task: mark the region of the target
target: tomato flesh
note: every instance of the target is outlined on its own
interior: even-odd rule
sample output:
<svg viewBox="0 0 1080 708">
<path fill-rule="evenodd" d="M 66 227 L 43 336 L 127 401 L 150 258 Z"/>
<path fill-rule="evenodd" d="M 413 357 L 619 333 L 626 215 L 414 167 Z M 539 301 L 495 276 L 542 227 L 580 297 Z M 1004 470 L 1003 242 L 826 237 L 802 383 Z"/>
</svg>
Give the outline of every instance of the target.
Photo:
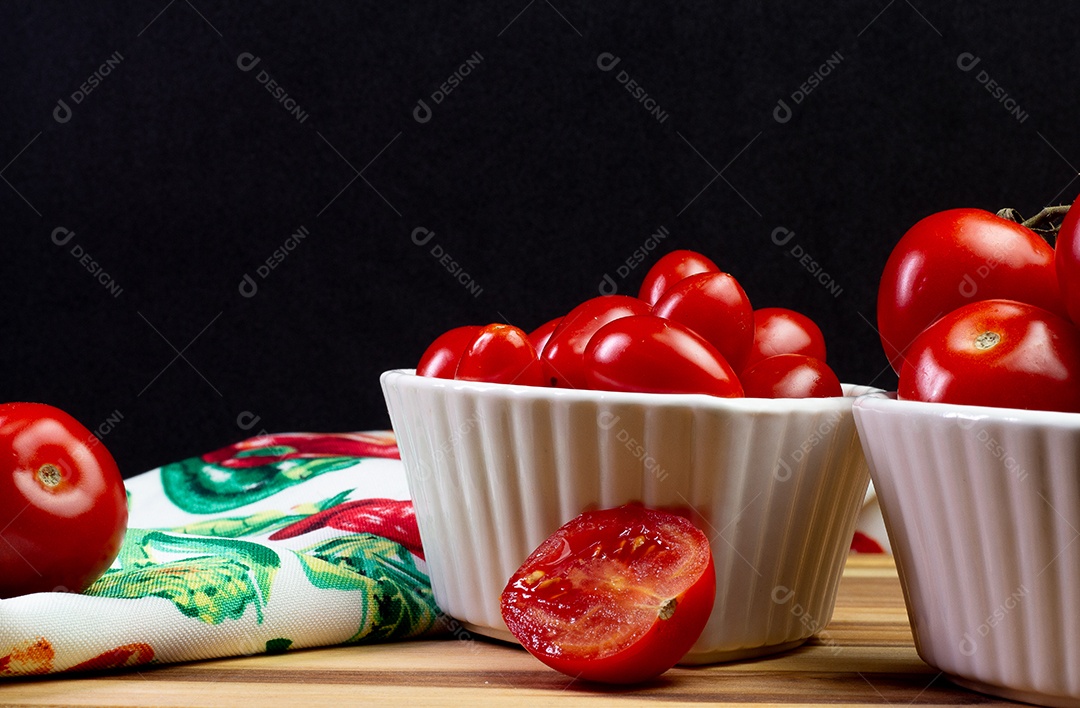
<svg viewBox="0 0 1080 708">
<path fill-rule="evenodd" d="M 48 405 L 33 403 L 9 403 L 0 405 L 0 515 L 5 521 L 0 537 L 0 597 L 11 597 L 35 592 L 54 591 L 81 592 L 98 578 L 116 558 L 126 529 L 127 515 L 126 492 L 115 462 L 103 444 L 67 413 Z"/>
<path fill-rule="evenodd" d="M 550 667 L 574 677 L 610 683 L 634 683 L 652 679 L 678 662 L 697 640 L 710 615 L 715 597 L 715 571 L 708 538 L 685 517 L 632 504 L 621 507 L 584 513 L 561 527 L 537 548 L 510 579 L 501 597 L 502 615 L 512 633 L 528 651 Z"/>
</svg>

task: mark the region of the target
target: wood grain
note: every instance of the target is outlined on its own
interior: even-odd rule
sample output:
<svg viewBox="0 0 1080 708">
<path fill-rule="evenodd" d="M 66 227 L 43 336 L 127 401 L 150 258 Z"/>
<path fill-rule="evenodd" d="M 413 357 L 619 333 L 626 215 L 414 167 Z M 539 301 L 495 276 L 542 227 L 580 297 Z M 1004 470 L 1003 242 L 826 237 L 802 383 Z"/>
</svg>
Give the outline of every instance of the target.
<svg viewBox="0 0 1080 708">
<path fill-rule="evenodd" d="M 832 621 L 824 631 L 801 648 L 776 657 L 704 667 L 677 667 L 652 683 L 632 689 L 613 689 L 584 684 L 547 669 L 518 648 L 485 640 L 455 639 L 298 651 L 279 655 L 217 660 L 89 677 L 8 681 L 0 686 L 0 705 L 161 706 L 336 706 L 361 703 L 381 704 L 474 706 L 558 700 L 560 707 L 601 702 L 661 704 L 694 703 L 769 704 L 787 705 L 825 703 L 857 705 L 994 703 L 993 699 L 955 687 L 919 659 L 915 650 L 894 565 L 889 557 L 852 555 L 847 564 Z"/>
</svg>

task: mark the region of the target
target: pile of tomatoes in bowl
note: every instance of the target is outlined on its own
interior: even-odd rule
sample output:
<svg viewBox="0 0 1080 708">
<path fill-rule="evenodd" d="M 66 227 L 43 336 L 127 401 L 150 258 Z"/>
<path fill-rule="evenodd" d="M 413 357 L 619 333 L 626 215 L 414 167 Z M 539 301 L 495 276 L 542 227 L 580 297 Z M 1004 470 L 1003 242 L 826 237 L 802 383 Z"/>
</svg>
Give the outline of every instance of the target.
<svg viewBox="0 0 1080 708">
<path fill-rule="evenodd" d="M 893 368 L 899 374 L 898 397 L 906 400 L 1080 413 L 1080 271 L 1080 208 L 1073 204 L 1059 226 L 1054 247 L 1033 229 L 1038 220 L 1022 223 L 978 209 L 953 209 L 933 214 L 919 221 L 902 237 L 890 255 L 879 286 L 877 317 L 881 342 Z"/>
<path fill-rule="evenodd" d="M 753 309 L 748 297 L 734 276 L 721 270 L 712 260 L 694 251 L 675 250 L 662 257 L 648 270 L 638 296 L 602 295 L 584 301 L 565 314 L 528 333 L 510 324 L 460 326 L 443 333 L 427 348 L 416 369 L 420 376 L 534 386 L 646 393 L 697 393 L 721 397 L 790 398 L 831 397 L 844 395 L 838 377 L 826 363 L 826 345 L 821 329 L 807 316 L 786 308 Z"/>
</svg>

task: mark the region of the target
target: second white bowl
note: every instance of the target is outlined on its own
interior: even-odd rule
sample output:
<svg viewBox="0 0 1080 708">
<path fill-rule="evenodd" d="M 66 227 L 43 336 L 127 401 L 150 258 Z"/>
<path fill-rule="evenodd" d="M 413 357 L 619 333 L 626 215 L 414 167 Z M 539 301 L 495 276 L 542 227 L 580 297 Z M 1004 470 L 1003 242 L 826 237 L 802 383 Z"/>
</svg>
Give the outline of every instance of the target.
<svg viewBox="0 0 1080 708">
<path fill-rule="evenodd" d="M 859 398 L 854 410 L 898 568 L 918 653 L 925 661 L 969 688 L 1013 699 L 1050 705 L 1080 706 L 1080 415 L 1072 414 L 900 401 L 882 395 Z"/>
</svg>

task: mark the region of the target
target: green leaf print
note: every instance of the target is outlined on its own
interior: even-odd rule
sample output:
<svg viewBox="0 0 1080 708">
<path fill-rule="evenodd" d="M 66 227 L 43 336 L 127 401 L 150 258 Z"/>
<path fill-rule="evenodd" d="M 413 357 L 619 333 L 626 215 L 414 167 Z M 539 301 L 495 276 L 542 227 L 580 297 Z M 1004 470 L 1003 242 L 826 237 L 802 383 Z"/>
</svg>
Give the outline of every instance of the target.
<svg viewBox="0 0 1080 708">
<path fill-rule="evenodd" d="M 346 489 L 331 497 L 312 504 L 299 504 L 294 506 L 293 510 L 308 508 L 308 513 L 287 514 L 278 510 L 269 510 L 245 516 L 233 517 L 219 517 L 191 523 L 183 526 L 163 529 L 175 533 L 220 537 L 225 538 L 237 538 L 260 534 L 288 526 L 344 502 L 354 490 Z"/>
<path fill-rule="evenodd" d="M 311 478 L 356 465 L 360 460 L 354 457 L 320 457 L 287 459 L 264 465 L 236 468 L 226 467 L 194 458 L 163 466 L 160 471 L 162 484 L 167 497 L 178 507 L 190 513 L 207 514 L 221 513 L 258 501 Z"/>
<path fill-rule="evenodd" d="M 269 600 L 273 579 L 280 566 L 280 559 L 275 551 L 263 545 L 239 540 L 181 536 L 153 530 L 129 529 L 119 556 L 120 567 L 111 569 L 86 591 L 89 595 L 128 599 L 147 597 L 162 597 L 172 602 L 181 613 L 209 624 L 219 624 L 227 619 L 240 619 L 250 603 L 255 609 L 258 622 L 263 622 L 263 608 Z"/>
<path fill-rule="evenodd" d="M 380 641 L 417 636 L 432 629 L 439 615 L 426 575 L 416 567 L 413 556 L 401 545 L 378 536 L 364 533 L 331 539 L 297 552 L 308 578 L 316 587 L 340 590 L 363 590 L 366 594 L 364 613 L 357 633 L 347 641 L 351 643 Z"/>
<path fill-rule="evenodd" d="M 169 529 L 174 533 L 231 538 L 238 538 L 263 533 L 270 530 L 286 526 L 307 517 L 307 515 L 287 515 L 277 510 L 270 510 L 243 517 L 215 518 Z"/>
</svg>

